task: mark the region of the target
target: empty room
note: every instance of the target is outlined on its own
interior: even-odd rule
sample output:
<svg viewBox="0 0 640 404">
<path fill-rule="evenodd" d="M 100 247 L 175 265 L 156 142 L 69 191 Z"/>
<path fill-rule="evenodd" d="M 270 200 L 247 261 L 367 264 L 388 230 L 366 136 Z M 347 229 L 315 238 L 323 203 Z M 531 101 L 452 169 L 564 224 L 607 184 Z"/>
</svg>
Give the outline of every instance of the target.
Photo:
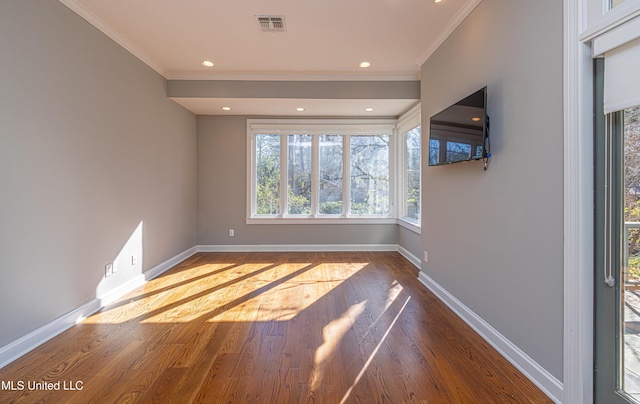
<svg viewBox="0 0 640 404">
<path fill-rule="evenodd" d="M 640 219 L 635 218 L 640 185 L 633 185 L 640 87 L 631 78 L 640 53 L 640 0 L 505 1 L 501 0 L 242 1 L 2 0 L 0 4 L 0 349 L 0 402 L 469 403 L 508 402 L 548 403 L 635 402 L 640 396 L 640 344 L 635 326 L 640 308 L 640 260 Z"/>
</svg>

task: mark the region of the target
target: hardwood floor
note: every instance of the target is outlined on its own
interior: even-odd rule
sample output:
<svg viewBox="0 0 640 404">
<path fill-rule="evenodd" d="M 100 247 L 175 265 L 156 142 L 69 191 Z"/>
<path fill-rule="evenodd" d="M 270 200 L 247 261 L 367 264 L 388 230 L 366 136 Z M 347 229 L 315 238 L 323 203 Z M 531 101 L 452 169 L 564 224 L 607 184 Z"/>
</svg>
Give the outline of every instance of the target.
<svg viewBox="0 0 640 404">
<path fill-rule="evenodd" d="M 397 253 L 199 253 L 1 370 L 0 381 L 24 384 L 24 390 L 0 390 L 0 402 L 101 403 L 153 402 L 260 403 L 530 403 L 552 402 L 536 387 L 417 281 L 417 270 Z M 29 382 L 54 382 L 53 390 L 29 389 Z"/>
</svg>

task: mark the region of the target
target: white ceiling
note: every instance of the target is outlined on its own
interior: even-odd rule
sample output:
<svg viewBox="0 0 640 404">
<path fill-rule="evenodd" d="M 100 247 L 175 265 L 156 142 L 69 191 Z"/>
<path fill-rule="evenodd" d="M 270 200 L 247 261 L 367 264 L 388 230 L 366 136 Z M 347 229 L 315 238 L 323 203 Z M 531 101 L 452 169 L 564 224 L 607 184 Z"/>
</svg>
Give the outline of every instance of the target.
<svg viewBox="0 0 640 404">
<path fill-rule="evenodd" d="M 421 65 L 481 0 L 443 0 L 439 3 L 428 0 L 121 0 L 59 0 L 128 50 L 167 79 L 212 80 L 377 80 L 391 81 L 419 79 Z M 196 114 L 303 115 L 347 115 L 347 107 L 358 111 L 374 106 L 373 116 L 399 115 L 415 104 L 417 100 L 390 101 L 372 100 L 287 100 L 269 99 L 267 103 L 252 99 L 175 99 Z M 286 33 L 270 33 L 260 32 L 255 15 L 280 15 L 285 17 Z M 210 60 L 216 65 L 210 69 L 201 65 L 202 60 Z M 291 112 L 292 105 L 306 107 L 303 113 Z M 357 66 L 362 61 L 370 61 L 371 67 L 364 69 Z M 230 105 L 233 111 L 225 112 L 220 109 L 221 105 Z"/>
</svg>

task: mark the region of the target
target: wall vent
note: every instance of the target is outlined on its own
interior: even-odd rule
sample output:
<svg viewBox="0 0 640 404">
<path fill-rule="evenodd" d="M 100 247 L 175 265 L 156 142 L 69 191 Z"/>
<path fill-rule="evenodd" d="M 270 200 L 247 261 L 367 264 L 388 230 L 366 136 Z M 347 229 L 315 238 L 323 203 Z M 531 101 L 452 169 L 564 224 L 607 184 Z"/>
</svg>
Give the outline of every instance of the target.
<svg viewBox="0 0 640 404">
<path fill-rule="evenodd" d="M 256 21 L 261 32 L 286 32 L 285 17 L 282 15 L 255 15 Z"/>
</svg>

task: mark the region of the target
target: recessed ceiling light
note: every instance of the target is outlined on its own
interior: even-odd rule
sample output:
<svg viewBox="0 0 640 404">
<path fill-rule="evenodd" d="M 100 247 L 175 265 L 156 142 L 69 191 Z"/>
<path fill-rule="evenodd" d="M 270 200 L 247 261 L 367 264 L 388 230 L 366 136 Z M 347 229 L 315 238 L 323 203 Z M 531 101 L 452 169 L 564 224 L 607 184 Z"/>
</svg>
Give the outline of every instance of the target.
<svg viewBox="0 0 640 404">
<path fill-rule="evenodd" d="M 435 3 L 439 3 L 443 0 L 434 0 Z"/>
<path fill-rule="evenodd" d="M 214 65 L 214 63 L 208 60 L 205 60 L 201 62 L 202 65 L 206 67 L 213 67 Z"/>
<path fill-rule="evenodd" d="M 305 108 L 301 107 L 299 107 L 295 109 L 297 110 L 295 111 L 301 112 L 305 111 Z"/>
<path fill-rule="evenodd" d="M 360 69 L 361 68 L 367 68 L 371 66 L 371 63 L 366 61 L 364 61 L 359 64 Z"/>
<path fill-rule="evenodd" d="M 475 122 L 477 122 L 481 120 L 481 118 L 479 117 L 472 117 L 471 120 Z"/>
<path fill-rule="evenodd" d="M 221 109 L 225 111 L 230 111 L 231 109 L 231 107 L 225 106 L 221 107 Z"/>
<path fill-rule="evenodd" d="M 370 107 L 366 108 L 365 109 L 366 112 L 370 112 L 374 111 L 374 108 Z"/>
</svg>

